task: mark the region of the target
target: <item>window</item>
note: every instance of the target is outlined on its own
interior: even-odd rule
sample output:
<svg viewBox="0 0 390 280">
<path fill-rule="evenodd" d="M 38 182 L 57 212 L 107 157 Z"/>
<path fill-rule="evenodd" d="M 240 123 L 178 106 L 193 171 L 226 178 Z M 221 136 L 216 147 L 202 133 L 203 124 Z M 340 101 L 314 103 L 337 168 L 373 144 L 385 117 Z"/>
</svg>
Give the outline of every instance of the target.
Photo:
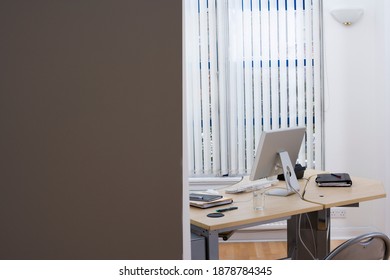
<svg viewBox="0 0 390 280">
<path fill-rule="evenodd" d="M 296 126 L 306 126 L 307 132 L 299 157 L 299 162 L 311 168 L 321 168 L 321 85 L 320 34 L 320 1 L 310 0 L 185 0 L 185 53 L 187 108 L 187 115 L 189 172 L 189 176 L 230 176 L 250 173 L 261 131 Z"/>
</svg>

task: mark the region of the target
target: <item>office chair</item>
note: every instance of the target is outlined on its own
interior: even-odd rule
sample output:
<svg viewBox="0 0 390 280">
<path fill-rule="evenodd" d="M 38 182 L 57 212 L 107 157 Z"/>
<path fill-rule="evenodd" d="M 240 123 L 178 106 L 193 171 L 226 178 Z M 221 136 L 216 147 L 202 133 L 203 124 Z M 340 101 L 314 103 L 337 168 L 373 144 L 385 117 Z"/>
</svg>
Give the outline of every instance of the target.
<svg viewBox="0 0 390 280">
<path fill-rule="evenodd" d="M 337 247 L 325 257 L 325 260 L 388 260 L 390 252 L 390 241 L 389 237 L 382 233 L 376 232 L 371 233 L 367 233 L 351 239 L 343 243 Z"/>
</svg>

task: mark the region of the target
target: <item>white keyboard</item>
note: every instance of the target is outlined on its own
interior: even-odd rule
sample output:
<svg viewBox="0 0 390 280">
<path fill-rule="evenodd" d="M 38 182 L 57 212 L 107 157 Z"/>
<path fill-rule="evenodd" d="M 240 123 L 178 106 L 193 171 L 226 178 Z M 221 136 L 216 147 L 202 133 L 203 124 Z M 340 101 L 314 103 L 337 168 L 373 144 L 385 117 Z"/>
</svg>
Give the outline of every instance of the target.
<svg viewBox="0 0 390 280">
<path fill-rule="evenodd" d="M 226 190 L 225 189 L 225 193 L 232 194 L 246 192 L 250 192 L 259 189 L 263 188 L 268 187 L 278 182 L 278 180 L 276 179 L 274 180 L 260 180 L 252 181 L 248 183 L 242 184 L 238 184 L 233 186 Z"/>
</svg>

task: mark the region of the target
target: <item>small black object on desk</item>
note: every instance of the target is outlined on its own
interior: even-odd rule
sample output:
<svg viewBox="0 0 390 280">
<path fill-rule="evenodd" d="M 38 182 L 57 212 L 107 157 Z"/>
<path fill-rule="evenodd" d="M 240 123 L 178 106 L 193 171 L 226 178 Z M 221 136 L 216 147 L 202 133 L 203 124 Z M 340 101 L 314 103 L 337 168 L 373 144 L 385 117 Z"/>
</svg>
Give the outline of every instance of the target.
<svg viewBox="0 0 390 280">
<path fill-rule="evenodd" d="M 305 169 L 306 171 L 306 166 L 302 166 L 301 164 L 296 164 L 294 168 L 295 176 L 296 174 L 297 179 L 302 179 L 304 174 Z M 279 174 L 281 175 L 278 175 L 277 179 L 283 181 L 285 180 L 284 174 Z"/>
<path fill-rule="evenodd" d="M 218 212 L 220 213 L 223 212 L 230 211 L 238 209 L 238 207 L 228 207 L 230 208 L 219 209 L 215 211 Z"/>
<path fill-rule="evenodd" d="M 207 217 L 214 218 L 219 218 L 224 216 L 224 214 L 222 213 L 211 213 L 207 214 Z"/>
</svg>

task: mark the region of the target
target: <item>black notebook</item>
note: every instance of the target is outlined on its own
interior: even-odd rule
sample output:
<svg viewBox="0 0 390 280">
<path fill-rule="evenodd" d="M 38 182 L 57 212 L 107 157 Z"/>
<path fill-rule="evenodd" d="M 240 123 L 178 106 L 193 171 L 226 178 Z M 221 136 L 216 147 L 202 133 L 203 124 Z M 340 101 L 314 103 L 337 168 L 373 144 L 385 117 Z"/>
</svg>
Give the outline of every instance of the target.
<svg viewBox="0 0 390 280">
<path fill-rule="evenodd" d="M 347 173 L 331 173 L 327 174 L 318 174 L 316 180 L 317 185 L 320 187 L 349 187 L 352 185 L 352 181 L 349 174 Z"/>
</svg>

